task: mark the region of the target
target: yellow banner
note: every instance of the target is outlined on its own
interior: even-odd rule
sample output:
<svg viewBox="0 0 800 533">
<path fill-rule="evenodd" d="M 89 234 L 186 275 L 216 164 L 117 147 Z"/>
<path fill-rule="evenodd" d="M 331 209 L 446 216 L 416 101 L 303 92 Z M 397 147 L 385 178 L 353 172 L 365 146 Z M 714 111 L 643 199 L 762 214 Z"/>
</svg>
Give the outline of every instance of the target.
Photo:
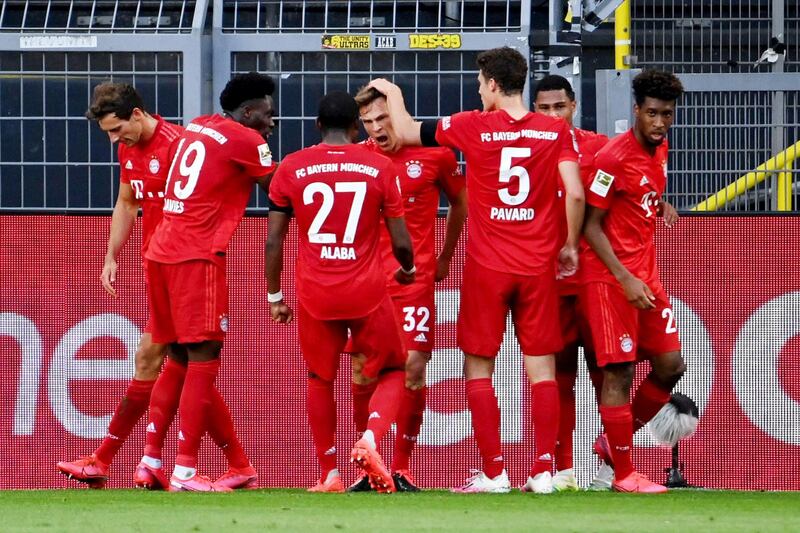
<svg viewBox="0 0 800 533">
<path fill-rule="evenodd" d="M 411 34 L 409 37 L 409 48 L 414 49 L 434 49 L 438 48 L 453 49 L 459 49 L 462 45 L 461 34 Z"/>
</svg>

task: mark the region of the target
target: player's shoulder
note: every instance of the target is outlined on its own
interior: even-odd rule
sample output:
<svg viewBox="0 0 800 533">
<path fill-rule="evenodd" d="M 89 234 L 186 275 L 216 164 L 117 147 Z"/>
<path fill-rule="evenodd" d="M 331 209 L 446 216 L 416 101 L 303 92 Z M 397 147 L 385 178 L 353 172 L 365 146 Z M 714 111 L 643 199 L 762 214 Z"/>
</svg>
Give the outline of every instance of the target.
<svg viewBox="0 0 800 533">
<path fill-rule="evenodd" d="M 574 128 L 575 137 L 580 147 L 586 146 L 587 147 L 603 146 L 610 141 L 606 135 L 589 130 L 578 128 Z"/>
<path fill-rule="evenodd" d="M 597 156 L 598 160 L 620 162 L 626 159 L 634 152 L 636 147 L 631 143 L 637 142 L 632 133 L 629 131 L 616 136 L 611 139 L 598 151 Z"/>
<path fill-rule="evenodd" d="M 564 119 L 543 114 L 538 112 L 532 111 L 520 120 L 520 122 L 525 122 L 527 127 L 549 131 L 559 131 L 569 127 Z"/>
</svg>

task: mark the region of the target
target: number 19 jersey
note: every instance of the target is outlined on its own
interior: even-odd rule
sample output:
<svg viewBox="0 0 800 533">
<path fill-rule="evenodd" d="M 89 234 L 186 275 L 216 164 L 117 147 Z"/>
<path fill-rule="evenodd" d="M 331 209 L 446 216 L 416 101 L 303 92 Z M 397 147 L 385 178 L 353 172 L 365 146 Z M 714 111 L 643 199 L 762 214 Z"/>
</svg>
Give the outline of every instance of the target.
<svg viewBox="0 0 800 533">
<path fill-rule="evenodd" d="M 437 128 L 436 139 L 439 144 L 462 150 L 466 160 L 468 201 L 468 230 L 467 255 L 486 268 L 511 274 L 536 275 L 553 268 L 553 261 L 562 243 L 560 232 L 562 211 L 558 203 L 559 163 L 563 161 L 579 161 L 569 126 L 565 121 L 530 112 L 519 120 L 512 118 L 504 109 L 487 112 L 474 111 L 458 113 L 440 120 Z"/>
<path fill-rule="evenodd" d="M 338 320 L 360 318 L 368 315 L 378 307 L 386 296 L 386 284 L 379 248 L 379 235 L 384 217 L 403 217 L 403 208 L 397 179 L 391 160 L 360 145 L 337 145 L 319 144 L 291 154 L 282 161 L 270 184 L 270 200 L 279 207 L 291 207 L 297 220 L 300 242 L 296 271 L 298 299 L 307 312 L 317 320 Z"/>
</svg>

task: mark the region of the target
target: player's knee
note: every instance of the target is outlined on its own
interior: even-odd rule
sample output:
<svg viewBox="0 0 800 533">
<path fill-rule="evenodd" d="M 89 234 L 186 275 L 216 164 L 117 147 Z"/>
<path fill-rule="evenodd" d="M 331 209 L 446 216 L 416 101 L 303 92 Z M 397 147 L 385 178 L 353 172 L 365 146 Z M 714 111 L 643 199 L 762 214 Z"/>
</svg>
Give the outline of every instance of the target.
<svg viewBox="0 0 800 533">
<path fill-rule="evenodd" d="M 145 381 L 150 381 L 156 379 L 160 371 L 164 355 L 162 347 L 158 345 L 149 344 L 151 345 L 139 346 L 135 355 L 135 379 Z"/>
</svg>

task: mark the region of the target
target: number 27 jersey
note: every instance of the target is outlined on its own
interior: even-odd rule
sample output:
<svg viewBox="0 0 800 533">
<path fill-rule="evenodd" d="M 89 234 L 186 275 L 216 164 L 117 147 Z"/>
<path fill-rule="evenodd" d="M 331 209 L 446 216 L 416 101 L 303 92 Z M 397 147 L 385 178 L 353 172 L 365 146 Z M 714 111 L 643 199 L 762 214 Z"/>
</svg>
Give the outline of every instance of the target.
<svg viewBox="0 0 800 533">
<path fill-rule="evenodd" d="M 300 242 L 296 271 L 298 298 L 303 307 L 318 320 L 333 320 L 359 318 L 370 314 L 386 296 L 386 285 L 379 244 L 382 217 L 403 217 L 403 208 L 396 175 L 388 158 L 370 151 L 362 145 L 336 145 L 320 144 L 293 153 L 283 160 L 270 183 L 270 200 L 279 207 L 292 207 L 297 220 Z"/>
<path fill-rule="evenodd" d="M 579 161 L 569 126 L 565 121 L 530 112 L 520 119 L 515 119 L 503 110 L 486 112 L 475 111 L 458 113 L 440 120 L 437 128 L 436 139 L 439 144 L 456 148 L 464 153 L 467 171 L 468 225 L 467 255 L 486 268 L 511 274 L 538 275 L 553 267 L 554 258 L 563 242 L 560 233 L 562 211 L 558 203 L 559 161 Z"/>
</svg>

